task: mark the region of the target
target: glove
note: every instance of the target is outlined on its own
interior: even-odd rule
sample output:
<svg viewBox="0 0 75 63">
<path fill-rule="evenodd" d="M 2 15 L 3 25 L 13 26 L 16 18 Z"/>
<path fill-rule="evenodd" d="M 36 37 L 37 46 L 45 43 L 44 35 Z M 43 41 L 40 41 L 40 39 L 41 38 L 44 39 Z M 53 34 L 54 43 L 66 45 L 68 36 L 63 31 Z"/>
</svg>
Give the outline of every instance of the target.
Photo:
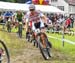
<svg viewBox="0 0 75 63">
<path fill-rule="evenodd" d="M 49 26 L 45 23 L 44 22 L 45 27 L 47 27 Z"/>
</svg>

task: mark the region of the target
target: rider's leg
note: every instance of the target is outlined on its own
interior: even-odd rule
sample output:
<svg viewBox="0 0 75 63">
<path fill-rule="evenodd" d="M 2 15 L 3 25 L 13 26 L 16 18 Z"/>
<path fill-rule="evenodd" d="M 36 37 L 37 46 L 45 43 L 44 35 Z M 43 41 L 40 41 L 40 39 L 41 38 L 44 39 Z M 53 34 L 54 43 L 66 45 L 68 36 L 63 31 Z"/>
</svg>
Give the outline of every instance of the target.
<svg viewBox="0 0 75 63">
<path fill-rule="evenodd" d="M 26 38 L 29 42 L 30 38 L 29 34 L 31 33 L 30 29 L 29 28 L 26 33 Z"/>
<path fill-rule="evenodd" d="M 38 39 L 37 41 L 38 38 L 36 29 L 40 28 L 40 22 L 36 23 L 35 24 L 33 23 L 32 22 L 32 27 L 34 39 L 35 40 L 34 45 L 36 44 L 38 48 Z"/>
</svg>

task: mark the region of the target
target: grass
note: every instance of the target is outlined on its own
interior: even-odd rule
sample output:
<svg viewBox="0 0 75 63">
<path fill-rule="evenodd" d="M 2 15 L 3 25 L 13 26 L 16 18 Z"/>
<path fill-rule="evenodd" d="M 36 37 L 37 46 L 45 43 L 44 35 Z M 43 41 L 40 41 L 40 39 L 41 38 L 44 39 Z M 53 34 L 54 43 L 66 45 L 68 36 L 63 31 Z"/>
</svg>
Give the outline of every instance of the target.
<svg viewBox="0 0 75 63">
<path fill-rule="evenodd" d="M 54 48 L 55 48 L 61 52 L 67 55 L 67 54 L 70 55 L 71 58 L 75 61 L 74 59 L 75 57 L 74 58 L 75 54 L 75 45 L 74 45 L 64 42 L 64 48 L 62 45 L 62 41 L 50 38 L 49 39 L 51 42 Z M 57 38 L 58 38 L 62 39 L 62 35 L 58 34 L 54 33 L 56 34 L 49 33 L 48 35 L 53 36 Z M 71 36 L 65 35 L 65 39 L 66 39 L 70 40 L 75 41 L 75 36 Z"/>
<path fill-rule="evenodd" d="M 0 39 L 3 40 L 9 49 L 9 51 L 12 53 L 9 55 L 16 56 L 18 54 L 16 53 L 21 54 L 22 53 L 22 49 L 26 48 L 25 47 L 24 43 L 25 45 L 25 41 L 24 40 L 20 40 L 20 38 L 16 37 L 13 32 L 13 34 L 12 34 L 5 32 L 0 31 Z"/>
<path fill-rule="evenodd" d="M 68 34 L 64 35 L 64 38 L 71 41 L 75 42 L 75 34 L 74 36 L 72 35 L 66 35 Z M 62 34 L 53 33 L 49 33 L 49 35 L 47 32 L 48 35 L 56 37 L 62 39 Z"/>
</svg>

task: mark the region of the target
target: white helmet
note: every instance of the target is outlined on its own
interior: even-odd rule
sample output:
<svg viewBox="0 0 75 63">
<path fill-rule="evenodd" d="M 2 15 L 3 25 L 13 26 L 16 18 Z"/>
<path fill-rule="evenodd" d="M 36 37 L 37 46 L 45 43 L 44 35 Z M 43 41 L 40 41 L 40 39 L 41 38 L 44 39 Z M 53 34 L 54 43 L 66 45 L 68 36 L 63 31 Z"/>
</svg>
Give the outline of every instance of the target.
<svg viewBox="0 0 75 63">
<path fill-rule="evenodd" d="M 35 5 L 34 4 L 30 4 L 29 9 L 35 9 Z"/>
</svg>

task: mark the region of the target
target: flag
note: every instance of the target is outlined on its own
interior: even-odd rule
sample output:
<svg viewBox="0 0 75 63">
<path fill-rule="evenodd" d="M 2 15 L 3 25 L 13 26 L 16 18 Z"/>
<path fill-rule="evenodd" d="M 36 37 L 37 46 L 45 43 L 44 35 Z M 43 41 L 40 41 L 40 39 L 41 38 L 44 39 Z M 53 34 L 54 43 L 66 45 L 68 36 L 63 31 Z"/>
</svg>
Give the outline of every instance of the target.
<svg viewBox="0 0 75 63">
<path fill-rule="evenodd" d="M 48 5 L 49 4 L 49 0 L 32 0 L 33 5 L 34 4 L 43 5 Z"/>
<path fill-rule="evenodd" d="M 44 0 L 39 0 L 39 4 L 40 2 L 41 6 Z"/>
<path fill-rule="evenodd" d="M 44 0 L 43 3 L 43 5 L 48 5 L 49 4 L 49 0 Z"/>
<path fill-rule="evenodd" d="M 39 0 L 32 0 L 32 3 L 35 4 L 39 4 Z"/>
</svg>

